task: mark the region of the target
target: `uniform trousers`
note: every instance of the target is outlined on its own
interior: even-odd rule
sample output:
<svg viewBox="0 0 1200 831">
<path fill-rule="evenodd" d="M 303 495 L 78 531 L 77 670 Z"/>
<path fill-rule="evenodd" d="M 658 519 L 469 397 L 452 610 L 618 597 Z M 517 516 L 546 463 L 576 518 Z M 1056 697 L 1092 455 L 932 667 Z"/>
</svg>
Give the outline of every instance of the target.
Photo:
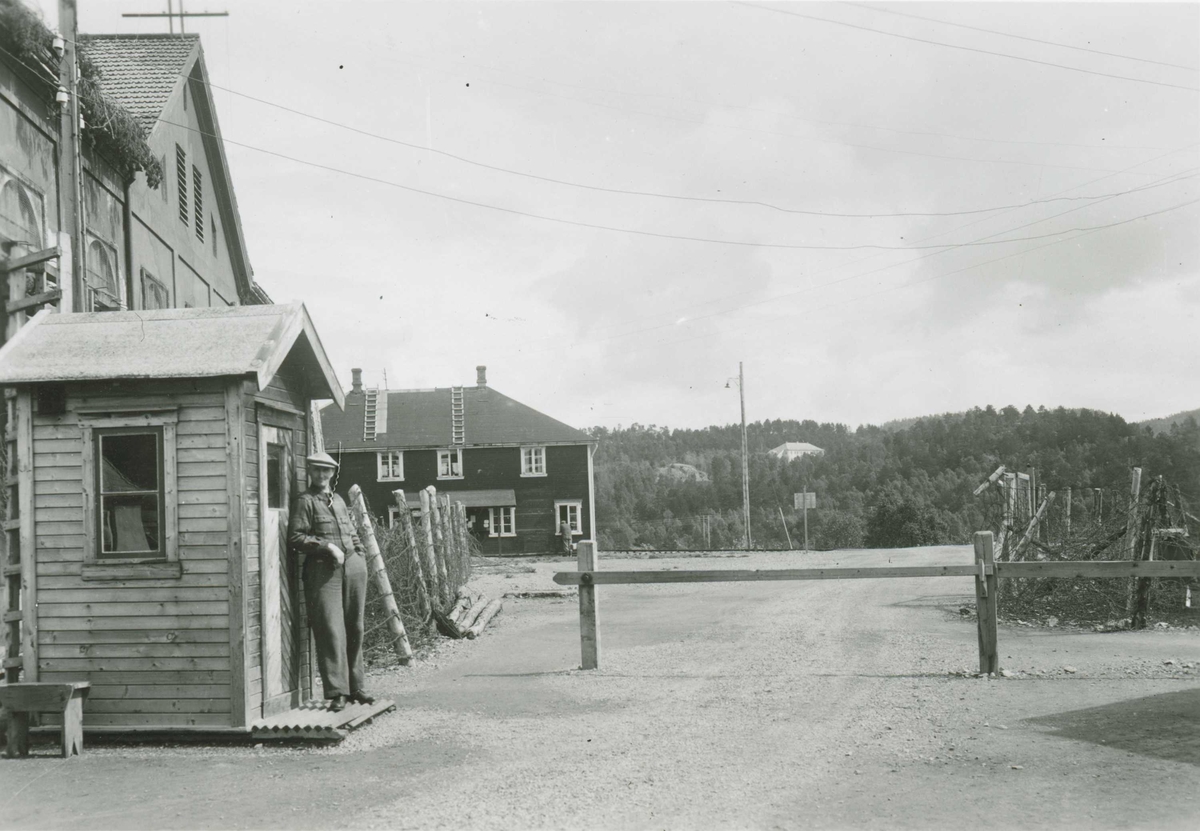
<svg viewBox="0 0 1200 831">
<path fill-rule="evenodd" d="M 307 613 L 316 644 L 317 662 L 326 700 L 366 690 L 363 660 L 364 613 L 368 575 L 364 557 L 355 553 L 347 553 L 344 565 L 338 565 L 331 555 L 309 555 L 304 563 L 303 576 Z"/>
</svg>

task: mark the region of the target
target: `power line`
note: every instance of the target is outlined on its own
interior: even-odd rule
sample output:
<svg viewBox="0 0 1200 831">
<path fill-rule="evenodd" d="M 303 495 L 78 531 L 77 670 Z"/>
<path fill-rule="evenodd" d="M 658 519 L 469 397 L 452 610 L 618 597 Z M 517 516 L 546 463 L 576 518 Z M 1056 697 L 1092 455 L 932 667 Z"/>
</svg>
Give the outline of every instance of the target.
<svg viewBox="0 0 1200 831">
<path fill-rule="evenodd" d="M 920 15 L 872 6 L 867 4 L 850 2 L 845 4 L 879 13 L 889 14 L 960 28 L 1031 42 L 1127 60 L 1174 68 L 1200 73 L 1200 69 L 1194 67 L 1115 53 L 1003 32 L 990 29 L 926 17 Z"/>
<path fill-rule="evenodd" d="M 501 67 L 467 61 L 453 61 L 454 64 L 525 78 L 552 85 L 602 94 L 689 102 L 709 108 L 713 107 L 730 110 L 740 110 L 770 115 L 788 120 L 809 123 L 890 132 L 906 135 L 925 136 L 984 143 L 1066 147 L 1096 150 L 1161 150 L 1166 148 L 1155 146 L 1139 146 L 1108 144 L 1088 144 L 1065 142 L 987 138 L 926 131 L 906 130 L 883 126 L 809 118 L 760 107 L 722 103 L 682 95 L 614 89 L 569 83 L 528 74 Z M 518 85 L 493 82 L 500 85 L 544 95 L 544 91 Z M 430 60 L 439 60 L 410 50 L 406 53 Z M 434 71 L 451 74 L 449 70 L 434 66 Z M 421 64 L 396 58 L 402 62 L 417 66 Z M 606 106 L 588 101 L 582 102 L 594 106 Z M 646 114 L 659 117 L 653 113 Z"/>
<path fill-rule="evenodd" d="M 872 218 L 939 217 L 971 215 L 1016 209 L 1062 200 L 1082 200 L 1099 198 L 1103 196 L 1062 197 L 1028 201 L 1024 203 L 958 211 L 934 212 L 896 212 L 848 213 L 790 208 L 758 200 L 705 197 L 607 187 L 565 180 L 491 164 L 435 148 L 376 133 L 241 92 L 204 80 L 206 85 L 240 97 L 322 123 L 375 139 L 423 152 L 427 152 L 484 169 L 518 176 L 548 183 L 598 192 L 683 201 L 761 207 L 785 213 L 836 218 Z"/>
<path fill-rule="evenodd" d="M 854 29 L 911 41 L 1016 60 L 1039 65 L 1068 70 L 1080 73 L 1195 92 L 1200 92 L 1200 88 L 1112 74 L 998 52 L 910 36 L 864 26 L 783 9 L 760 5 L 742 0 L 731 0 L 734 4 L 790 16 L 847 27 Z"/>
<path fill-rule="evenodd" d="M 549 97 L 608 110 L 689 124 L 735 131 L 789 138 L 877 152 L 953 161 L 1015 165 L 1035 167 L 1045 167 L 1092 172 L 1116 172 L 1110 169 L 1058 164 L 1038 161 L 1028 161 L 1004 159 L 983 159 L 892 148 L 836 140 L 779 131 L 712 123 L 706 120 L 682 117 L 583 100 L 577 98 L 499 81 L 488 81 L 493 85 L 517 89 Z M 397 59 L 401 62 L 419 66 L 415 63 Z"/>
<path fill-rule="evenodd" d="M 928 246 L 912 245 L 898 246 L 870 244 L 840 246 L 769 243 L 669 234 L 567 219 L 480 202 L 411 186 L 310 161 L 222 137 L 223 142 L 322 170 L 456 203 L 564 225 L 671 240 L 768 249 L 845 251 L 870 249 L 885 250 L 920 250 L 1004 244 L 1040 239 L 1065 233 L 1098 229 L 1111 226 L 1097 226 L 1069 229 L 1051 234 L 985 242 L 949 243 Z M 216 138 L 215 134 L 185 125 L 159 118 L 159 122 Z"/>
</svg>

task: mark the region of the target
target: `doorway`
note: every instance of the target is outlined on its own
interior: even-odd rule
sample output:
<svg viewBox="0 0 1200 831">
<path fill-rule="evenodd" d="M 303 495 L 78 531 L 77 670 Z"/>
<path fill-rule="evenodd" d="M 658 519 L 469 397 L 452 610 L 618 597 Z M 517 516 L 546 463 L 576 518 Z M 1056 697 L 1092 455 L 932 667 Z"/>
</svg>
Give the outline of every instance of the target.
<svg viewBox="0 0 1200 831">
<path fill-rule="evenodd" d="M 292 430 L 259 423 L 259 486 L 262 608 L 261 613 L 263 717 L 294 709 L 301 704 L 299 613 L 299 582 L 296 564 L 288 549 L 287 536 L 290 503 L 294 479 Z"/>
</svg>

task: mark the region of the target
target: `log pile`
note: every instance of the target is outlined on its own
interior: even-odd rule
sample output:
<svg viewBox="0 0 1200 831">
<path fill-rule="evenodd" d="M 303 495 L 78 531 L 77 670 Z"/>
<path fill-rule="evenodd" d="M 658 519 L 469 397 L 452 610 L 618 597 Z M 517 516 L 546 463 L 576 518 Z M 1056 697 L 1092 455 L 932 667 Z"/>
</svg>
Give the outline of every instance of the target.
<svg viewBox="0 0 1200 831">
<path fill-rule="evenodd" d="M 503 604 L 500 599 L 491 599 L 481 593 L 475 592 L 464 587 L 459 589 L 455 603 L 448 613 L 435 615 L 439 630 L 448 636 L 457 639 L 475 639 L 494 617 L 502 610 Z"/>
</svg>

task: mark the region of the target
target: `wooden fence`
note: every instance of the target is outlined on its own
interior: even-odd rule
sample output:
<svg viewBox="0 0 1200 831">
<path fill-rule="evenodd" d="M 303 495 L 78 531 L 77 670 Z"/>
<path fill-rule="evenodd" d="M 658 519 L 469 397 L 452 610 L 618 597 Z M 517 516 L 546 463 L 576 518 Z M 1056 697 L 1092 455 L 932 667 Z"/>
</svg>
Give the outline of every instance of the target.
<svg viewBox="0 0 1200 831">
<path fill-rule="evenodd" d="M 974 539 L 975 563 L 971 565 L 903 566 L 745 570 L 664 570 L 598 571 L 594 543 L 579 542 L 577 571 L 556 573 L 553 580 L 560 585 L 579 585 L 579 595 L 582 669 L 598 669 L 601 655 L 597 586 L 665 583 L 732 582 L 947 577 L 973 577 L 975 582 L 980 673 L 999 673 L 997 620 L 998 580 L 1017 578 L 1200 578 L 1200 561 L 1147 561 L 995 562 L 993 532 L 976 532 Z"/>
</svg>

